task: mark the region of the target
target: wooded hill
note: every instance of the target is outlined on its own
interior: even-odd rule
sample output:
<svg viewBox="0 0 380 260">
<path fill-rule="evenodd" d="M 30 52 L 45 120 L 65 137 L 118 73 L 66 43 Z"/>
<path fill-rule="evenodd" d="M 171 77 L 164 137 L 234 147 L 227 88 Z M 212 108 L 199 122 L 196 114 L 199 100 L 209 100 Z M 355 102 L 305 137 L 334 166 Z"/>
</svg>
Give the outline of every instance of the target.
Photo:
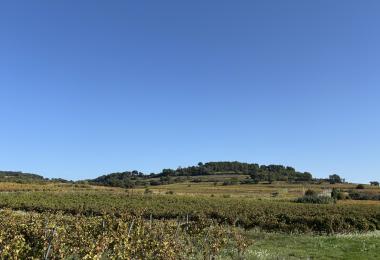
<svg viewBox="0 0 380 260">
<path fill-rule="evenodd" d="M 228 175 L 230 176 L 222 183 L 226 185 L 241 183 L 251 183 L 281 181 L 290 182 L 311 182 L 313 179 L 312 174 L 307 172 L 298 172 L 292 167 L 288 167 L 281 165 L 264 165 L 244 163 L 235 161 L 231 162 L 216 162 L 200 163 L 196 166 L 185 167 L 185 168 L 180 167 L 176 169 L 163 169 L 160 173 L 147 175 L 138 171 L 130 171 L 113 173 L 106 175 L 87 181 L 92 184 L 130 188 L 137 186 L 158 185 L 187 181 L 199 182 L 204 181 L 215 181 L 215 176 Z M 240 178 L 243 174 L 245 178 Z"/>
<path fill-rule="evenodd" d="M 42 182 L 46 180 L 44 177 L 36 174 L 19 172 L 20 171 L 0 171 L 0 182 L 8 182 L 25 183 L 38 182 Z"/>
<path fill-rule="evenodd" d="M 292 183 L 315 183 L 327 181 L 331 183 L 340 183 L 345 181 L 337 175 L 330 175 L 328 179 L 315 179 L 310 172 L 301 172 L 297 171 L 292 167 L 280 165 L 261 165 L 253 163 L 245 163 L 234 161 L 224 161 L 220 162 L 216 162 L 198 163 L 198 165 L 174 169 L 164 169 L 158 173 L 145 174 L 139 171 L 133 171 L 117 172 L 108 174 L 92 179 L 77 181 L 68 181 L 64 179 L 49 179 L 39 175 L 29 173 L 6 171 L 0 171 L 0 182 L 17 182 L 21 183 L 42 182 L 61 182 L 80 183 L 127 188 L 162 185 L 183 182 L 221 182 L 225 185 L 238 184 L 253 184 L 261 182 L 271 183 L 277 181 Z"/>
</svg>

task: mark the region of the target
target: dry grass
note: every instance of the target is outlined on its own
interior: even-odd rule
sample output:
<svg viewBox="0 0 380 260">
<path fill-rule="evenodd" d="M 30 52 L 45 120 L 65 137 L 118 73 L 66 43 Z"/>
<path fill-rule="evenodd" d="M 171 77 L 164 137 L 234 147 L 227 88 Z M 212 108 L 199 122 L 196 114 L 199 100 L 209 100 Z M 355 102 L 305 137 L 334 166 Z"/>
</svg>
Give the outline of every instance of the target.
<svg viewBox="0 0 380 260">
<path fill-rule="evenodd" d="M 179 195 L 210 196 L 217 196 L 246 197 L 266 199 L 290 199 L 302 196 L 307 189 L 311 189 L 319 192 L 325 189 L 339 188 L 344 190 L 351 189 L 355 189 L 357 185 L 349 184 L 340 184 L 336 185 L 322 184 L 295 184 L 283 183 L 261 184 L 248 184 L 224 185 L 220 182 L 202 182 L 198 183 L 190 182 L 185 182 L 166 185 L 143 187 L 128 190 L 128 193 L 144 193 L 146 187 L 155 194 L 164 194 L 170 192 Z M 0 182 L 0 192 L 27 191 L 45 191 L 60 192 L 83 191 L 108 192 L 115 193 L 124 193 L 127 191 L 123 188 L 111 187 L 97 186 L 85 184 L 57 183 L 40 183 L 24 184 L 18 183 Z M 368 186 L 365 190 L 357 190 L 361 192 L 380 193 L 380 189 Z M 339 203 L 361 203 L 376 204 L 380 202 L 369 201 L 363 202 L 360 201 L 352 202 L 343 201 Z M 242 175 L 240 178 L 247 177 Z M 225 179 L 230 176 L 224 176 Z"/>
<path fill-rule="evenodd" d="M 316 191 L 321 191 L 324 189 L 331 189 L 335 187 L 343 189 L 352 189 L 356 187 L 355 185 L 346 184 L 342 185 L 333 185 L 325 184 L 321 185 L 313 184 L 293 184 L 283 183 L 263 184 L 227 185 L 225 186 L 220 183 L 216 185 L 213 183 L 198 183 L 187 182 L 181 183 L 148 187 L 155 193 L 163 194 L 169 191 L 173 191 L 175 194 L 192 195 L 209 195 L 207 196 L 216 195 L 229 195 L 235 197 L 243 196 L 244 197 L 271 198 L 277 193 L 276 198 L 295 198 L 303 195 L 307 189 L 312 189 Z"/>
</svg>

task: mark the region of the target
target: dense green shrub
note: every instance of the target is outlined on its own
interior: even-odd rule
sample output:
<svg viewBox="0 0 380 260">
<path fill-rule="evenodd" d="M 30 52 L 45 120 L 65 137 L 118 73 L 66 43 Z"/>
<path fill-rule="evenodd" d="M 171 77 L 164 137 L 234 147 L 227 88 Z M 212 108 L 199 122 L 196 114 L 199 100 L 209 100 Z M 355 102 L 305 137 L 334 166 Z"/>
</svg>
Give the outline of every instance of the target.
<svg viewBox="0 0 380 260">
<path fill-rule="evenodd" d="M 336 200 L 343 200 L 348 199 L 350 198 L 349 193 L 336 188 L 333 188 L 331 195 L 332 198 Z"/>
<path fill-rule="evenodd" d="M 375 194 L 363 192 L 354 191 L 350 191 L 349 193 L 349 197 L 354 200 L 380 200 L 380 194 Z"/>
<path fill-rule="evenodd" d="M 296 200 L 297 203 L 303 203 L 320 204 L 328 204 L 335 203 L 335 199 L 333 198 L 328 197 L 324 196 L 308 196 L 306 195 L 297 199 Z"/>
</svg>

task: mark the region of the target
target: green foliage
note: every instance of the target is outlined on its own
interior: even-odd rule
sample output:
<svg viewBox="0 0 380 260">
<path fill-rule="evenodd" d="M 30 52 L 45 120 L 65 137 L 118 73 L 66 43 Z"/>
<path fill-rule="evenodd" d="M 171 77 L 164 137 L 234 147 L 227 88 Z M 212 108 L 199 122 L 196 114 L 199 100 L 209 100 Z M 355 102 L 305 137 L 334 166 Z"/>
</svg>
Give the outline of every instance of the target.
<svg viewBox="0 0 380 260">
<path fill-rule="evenodd" d="M 9 171 L 0 171 L 0 182 L 9 182 L 24 183 L 43 182 L 47 181 L 48 180 L 41 176 L 36 174 L 19 172 Z"/>
<path fill-rule="evenodd" d="M 337 198 L 335 199 L 339 200 L 343 200 L 350 199 L 348 192 L 339 192 Z"/>
<path fill-rule="evenodd" d="M 21 214 L 3 210 L 0 214 L 0 259 L 7 259 L 147 259 L 184 259 L 195 258 L 212 259 L 217 257 L 226 247 L 244 250 L 249 244 L 236 228 L 227 228 L 211 221 L 205 220 L 197 222 L 182 222 L 153 220 L 147 221 L 140 217 L 126 214 L 117 217 L 110 215 L 103 215 L 94 217 L 78 216 L 44 213 L 40 214 L 33 213 Z"/>
<path fill-rule="evenodd" d="M 303 173 L 295 171 L 295 169 L 291 167 L 287 167 L 280 165 L 270 165 L 266 166 L 262 164 L 256 171 L 251 173 L 251 177 L 256 183 L 266 181 L 270 183 L 274 181 L 300 182 L 312 182 L 312 176 L 310 173 L 306 172 Z"/>
<path fill-rule="evenodd" d="M 237 185 L 239 182 L 237 178 L 231 178 L 227 180 L 226 180 L 221 184 L 225 186 L 230 185 Z"/>
<path fill-rule="evenodd" d="M 349 193 L 336 188 L 333 188 L 331 195 L 332 198 L 336 200 L 343 200 L 348 199 L 350 198 Z"/>
<path fill-rule="evenodd" d="M 376 194 L 360 191 L 355 191 L 351 190 L 350 192 L 349 190 L 349 197 L 354 200 L 380 200 L 380 194 Z"/>
<path fill-rule="evenodd" d="M 190 181 L 197 183 L 205 181 L 214 181 L 212 178 L 204 180 L 199 176 L 212 176 L 229 174 L 244 175 L 250 175 L 251 179 L 242 181 L 243 184 L 252 184 L 260 182 L 286 181 L 289 182 L 312 182 L 312 176 L 309 172 L 302 173 L 298 172 L 293 168 L 280 165 L 263 165 L 235 162 L 216 162 L 200 163 L 196 166 L 192 166 L 184 168 L 170 169 L 163 169 L 161 173 L 146 175 L 138 171 L 113 173 L 101 176 L 95 179 L 88 181 L 93 184 L 118 187 L 127 188 L 132 188 L 138 186 L 143 186 L 150 185 L 155 186 L 175 183 L 184 181 L 185 179 L 191 177 Z M 224 182 L 224 185 L 229 185 L 238 184 L 239 182 L 238 178 L 232 178 Z"/>
<path fill-rule="evenodd" d="M 95 184 L 118 187 L 127 188 L 131 188 L 135 187 L 138 181 L 141 186 L 145 186 L 146 184 L 147 183 L 140 180 L 148 178 L 148 175 L 144 175 L 143 173 L 136 171 L 130 171 L 132 172 L 127 172 L 113 173 L 106 175 L 104 175 L 92 180 L 88 180 L 90 183 Z"/>
<path fill-rule="evenodd" d="M 200 221 L 204 219 L 210 219 L 222 224 L 234 224 L 238 218 L 238 223 L 241 227 L 250 228 L 258 228 L 269 231 L 296 232 L 339 232 L 366 231 L 380 229 L 380 205 L 343 205 L 329 204 L 325 205 L 296 203 L 290 202 L 265 200 L 259 201 L 246 198 L 194 197 L 188 197 L 175 195 L 167 196 L 151 195 L 153 196 L 118 194 L 107 193 L 69 192 L 62 193 L 46 192 L 20 192 L 18 193 L 0 193 L 0 207 L 26 211 L 48 212 L 63 212 L 68 214 L 101 215 L 105 213 L 116 215 L 127 213 L 134 215 L 140 215 L 143 209 L 142 216 L 148 219 L 151 215 L 156 219 L 175 219 L 182 216 L 188 215 L 192 221 Z M 307 201 L 313 203 L 315 201 Z"/>
<path fill-rule="evenodd" d="M 331 193 L 331 197 L 335 199 L 338 199 L 338 196 L 340 192 L 340 190 L 336 188 L 333 188 Z"/>
<path fill-rule="evenodd" d="M 328 181 L 331 183 L 329 184 L 334 184 L 343 183 L 343 179 L 338 175 L 336 174 L 332 174 L 334 175 L 330 175 Z"/>
<path fill-rule="evenodd" d="M 358 184 L 356 188 L 357 189 L 365 189 L 365 186 L 362 184 Z"/>
<path fill-rule="evenodd" d="M 306 195 L 297 199 L 296 200 L 297 203 L 303 203 L 320 204 L 328 204 L 335 203 L 335 202 L 334 198 L 323 196 L 310 195 L 308 196 Z"/>
</svg>

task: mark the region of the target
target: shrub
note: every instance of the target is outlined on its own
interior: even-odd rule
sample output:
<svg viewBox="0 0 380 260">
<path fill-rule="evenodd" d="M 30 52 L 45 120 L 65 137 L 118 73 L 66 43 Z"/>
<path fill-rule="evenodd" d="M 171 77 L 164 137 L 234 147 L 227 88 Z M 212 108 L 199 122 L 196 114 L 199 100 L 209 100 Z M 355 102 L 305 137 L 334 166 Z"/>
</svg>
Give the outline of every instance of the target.
<svg viewBox="0 0 380 260">
<path fill-rule="evenodd" d="M 150 181 L 150 185 L 153 186 L 157 186 L 163 184 L 159 181 Z"/>
<path fill-rule="evenodd" d="M 346 192 L 338 192 L 336 199 L 339 200 L 344 200 L 349 199 L 349 194 Z"/>
<path fill-rule="evenodd" d="M 295 200 L 295 202 L 299 203 L 303 203 L 320 204 L 328 204 L 335 203 L 335 199 L 333 198 L 328 197 L 324 196 L 304 196 Z"/>
<path fill-rule="evenodd" d="M 350 191 L 349 193 L 349 197 L 354 200 L 380 200 L 380 194 L 374 194 L 362 192 L 354 191 Z"/>
<path fill-rule="evenodd" d="M 250 179 L 244 179 L 246 180 L 242 180 L 241 179 L 240 184 L 254 184 L 258 183 L 254 180 Z"/>
<path fill-rule="evenodd" d="M 332 191 L 331 196 L 334 199 L 338 200 L 342 200 L 349 199 L 350 197 L 348 193 L 346 192 L 344 192 L 338 189 L 334 188 Z"/>
<path fill-rule="evenodd" d="M 365 189 L 365 186 L 362 184 L 358 184 L 360 185 L 357 185 L 356 189 Z"/>
<path fill-rule="evenodd" d="M 333 188 L 332 193 L 331 191 L 331 196 L 332 198 L 337 199 L 338 197 L 339 192 L 340 192 L 337 188 Z"/>
<path fill-rule="evenodd" d="M 305 196 L 317 196 L 317 193 L 313 190 L 309 189 L 305 192 Z"/>
</svg>

